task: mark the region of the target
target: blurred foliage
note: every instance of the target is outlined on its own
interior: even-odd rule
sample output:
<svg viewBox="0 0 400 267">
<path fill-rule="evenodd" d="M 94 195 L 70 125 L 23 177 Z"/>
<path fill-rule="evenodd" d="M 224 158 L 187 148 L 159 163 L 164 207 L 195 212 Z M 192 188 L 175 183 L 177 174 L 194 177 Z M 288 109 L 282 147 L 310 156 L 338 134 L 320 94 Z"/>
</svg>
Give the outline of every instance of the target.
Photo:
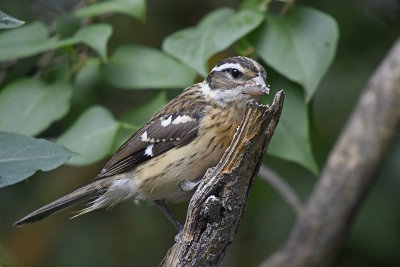
<svg viewBox="0 0 400 267">
<path fill-rule="evenodd" d="M 267 14 L 263 25 L 254 34 L 253 41 L 256 50 L 265 62 L 287 78 L 300 84 L 304 87 L 306 99 L 309 101 L 314 94 L 320 81 L 325 74 L 335 55 L 339 32 L 335 20 L 323 13 L 314 9 L 304 8 L 293 9 L 283 17 Z"/>
<path fill-rule="evenodd" d="M 1 11 L 0 12 L 0 29 L 11 28 L 19 27 L 20 26 L 24 24 L 25 22 L 11 16 Z"/>
<path fill-rule="evenodd" d="M 50 126 L 50 124 L 66 115 L 70 107 L 70 100 L 72 93 L 72 89 L 70 85 L 62 81 L 48 85 L 46 85 L 43 81 L 35 79 L 20 79 L 10 84 L 1 91 L 0 96 L 0 130 L 19 133 L 33 136 L 38 134 Z"/>
<path fill-rule="evenodd" d="M 193 83 L 196 77 L 194 70 L 204 78 L 208 72 L 210 58 L 232 46 L 236 41 L 249 39 L 247 46 L 253 47 L 251 56 L 257 57 L 257 53 L 273 68 L 289 79 L 300 83 L 304 88 L 307 102 L 311 99 L 319 82 L 331 63 L 336 49 L 338 34 L 336 22 L 325 13 L 309 8 L 294 8 L 282 17 L 266 11 L 269 2 L 263 1 L 255 9 L 244 3 L 237 12 L 232 8 L 219 8 L 209 13 L 194 27 L 178 31 L 165 38 L 162 45 L 164 51 L 178 60 L 177 61 L 157 49 L 135 45 L 121 45 L 115 49 L 108 63 L 107 44 L 114 29 L 102 16 L 111 16 L 122 13 L 144 21 L 146 8 L 144 1 L 132 0 L 113 0 L 102 2 L 94 2 L 88 5 L 79 5 L 73 15 L 55 20 L 56 29 L 54 33 L 40 21 L 29 23 L 26 26 L 0 33 L 0 60 L 12 64 L 3 70 L 3 77 L 22 58 L 42 54 L 36 66 L 35 80 L 24 80 L 20 77 L 10 81 L 0 96 L 3 114 L 0 118 L 0 130 L 35 135 L 50 127 L 51 123 L 67 115 L 69 107 L 69 94 L 61 94 L 61 88 L 70 88 L 74 86 L 74 80 L 81 79 L 87 71 L 86 64 L 102 59 L 100 71 L 104 75 L 95 75 L 96 79 L 107 82 L 116 87 L 130 89 L 167 89 L 185 87 Z M 79 108 L 90 110 L 80 115 L 69 129 L 59 137 L 58 142 L 78 154 L 67 162 L 74 165 L 87 165 L 102 159 L 112 153 L 112 143 L 122 143 L 115 140 L 118 125 L 104 109 L 100 115 L 100 109 L 90 108 L 93 103 L 85 101 L 88 105 Z M 289 98 L 291 102 L 272 142 L 271 154 L 287 160 L 295 161 L 317 174 L 318 170 L 312 151 L 309 135 L 308 111 L 300 93 L 293 93 Z M 63 80 L 62 84 L 55 83 L 56 90 L 50 87 L 41 89 L 50 80 Z M 62 69 L 47 76 L 43 72 L 50 67 Z M 82 95 L 75 89 L 74 95 L 78 95 L 82 99 L 91 95 Z M 300 135 L 292 134 L 298 130 Z M 77 27 L 78 20 L 82 27 Z"/>
<path fill-rule="evenodd" d="M 163 43 L 163 50 L 177 58 L 191 67 L 204 77 L 209 73 L 207 63 L 211 56 L 229 47 L 239 39 L 243 37 L 257 27 L 263 21 L 263 15 L 256 10 L 242 10 L 236 13 L 233 9 L 227 8 L 222 8 L 211 12 L 200 21 L 196 27 L 182 30 L 175 33 L 167 37 Z"/>
<path fill-rule="evenodd" d="M 64 166 L 50 172 L 37 172 L 34 178 L 0 190 L 0 213 L 5 214 L 0 221 L 0 262 L 12 266 L 157 266 L 173 241 L 174 231 L 159 211 L 146 205 L 121 204 L 110 212 L 99 211 L 70 222 L 60 215 L 39 223 L 19 229 L 12 228 L 11 223 L 29 211 L 72 190 L 88 181 L 98 173 L 107 157 L 157 111 L 184 88 L 203 78 L 218 60 L 237 54 L 253 57 L 265 65 L 273 93 L 283 88 L 287 92 L 286 102 L 280 123 L 272 141 L 265 161 L 290 183 L 303 199 L 308 195 L 318 171 L 322 166 L 333 143 L 367 79 L 400 32 L 400 1 L 297 1 L 296 6 L 283 15 L 279 15 L 285 1 L 253 0 L 241 1 L 129 0 L 87 1 L 75 0 L 2 0 L 0 4 L 0 27 L 5 19 L 14 23 L 15 29 L 0 30 L 0 149 L 0 161 L 24 153 L 30 156 L 26 161 L 0 165 L 0 187 L 23 180 L 38 170 L 50 170 L 66 162 L 84 167 Z M 389 156 L 378 181 L 362 209 L 347 243 L 336 260 L 335 266 L 400 266 L 400 210 L 395 208 L 400 204 L 399 144 Z M 258 180 L 250 197 L 249 206 L 235 241 L 224 259 L 222 266 L 256 266 L 283 242 L 295 218 L 292 211 L 268 185 Z M 62 148 L 63 156 L 51 158 L 43 164 L 37 156 Z M 171 208 L 184 219 L 186 203 Z M 26 21 L 25 25 L 5 12 Z M 271 101 L 270 96 L 262 100 L 265 104 Z"/>
<path fill-rule="evenodd" d="M 128 45 L 117 48 L 108 64 L 104 66 L 104 71 L 105 79 L 113 85 L 120 88 L 133 89 L 137 89 L 150 88 L 154 89 L 167 88 L 175 88 L 184 87 L 190 84 L 194 81 L 196 74 L 186 66 L 171 59 L 160 51 L 151 48 L 134 45 Z"/>
<path fill-rule="evenodd" d="M 109 154 L 113 143 L 113 141 L 118 129 L 118 122 L 116 122 L 111 113 L 103 107 L 97 106 L 92 106 L 80 116 L 76 122 L 57 139 L 57 143 L 64 146 L 72 151 L 76 151 L 79 155 L 72 158 L 68 163 L 72 165 L 86 165 L 97 161 L 103 158 Z"/>
<path fill-rule="evenodd" d="M 0 132 L 0 159 L 0 186 L 10 185 L 20 181 L 31 175 L 38 169 L 45 171 L 53 169 L 66 162 L 74 153 L 60 146 L 43 139 L 36 139 L 29 136 L 8 132 Z"/>
</svg>

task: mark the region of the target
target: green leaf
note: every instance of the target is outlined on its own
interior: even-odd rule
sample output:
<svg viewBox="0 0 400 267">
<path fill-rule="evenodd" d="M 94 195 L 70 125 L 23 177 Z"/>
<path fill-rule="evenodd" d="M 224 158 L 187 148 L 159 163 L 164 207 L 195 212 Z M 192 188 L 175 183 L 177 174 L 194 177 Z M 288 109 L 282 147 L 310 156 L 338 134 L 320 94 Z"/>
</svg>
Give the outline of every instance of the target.
<svg viewBox="0 0 400 267">
<path fill-rule="evenodd" d="M 246 0 L 242 1 L 239 7 L 239 10 L 246 9 L 258 10 L 261 12 L 265 12 L 269 9 L 268 8 L 269 3 L 273 0 Z"/>
<path fill-rule="evenodd" d="M 58 43 L 57 38 L 49 38 L 47 30 L 43 23 L 38 22 L 34 22 L 36 23 L 29 24 L 19 28 L 10 30 L 0 33 L 0 61 L 4 61 L 18 58 L 23 57 L 31 56 L 48 50 L 56 48 Z"/>
<path fill-rule="evenodd" d="M 75 15 L 79 17 L 88 17 L 97 16 L 101 15 L 105 13 L 116 12 L 128 15 L 138 19 L 144 21 L 146 17 L 146 4 L 145 0 L 110 0 L 108 1 L 98 2 L 81 8 L 76 11 Z"/>
<path fill-rule="evenodd" d="M 112 33 L 112 27 L 108 24 L 94 24 L 87 26 L 78 30 L 73 37 L 65 39 L 60 41 L 58 45 L 59 46 L 69 45 L 77 43 L 82 42 L 86 44 L 96 51 L 101 57 L 105 61 L 107 61 L 107 43 Z"/>
<path fill-rule="evenodd" d="M 139 106 L 134 108 L 121 116 L 120 121 L 126 122 L 141 127 L 151 119 L 153 115 L 154 115 L 164 106 L 168 103 L 167 96 L 165 91 L 161 91 L 153 97 Z"/>
<path fill-rule="evenodd" d="M 14 133 L 0 132 L 0 187 L 2 187 L 13 184 L 23 180 L 32 175 L 38 170 L 47 171 L 56 168 L 64 163 L 74 154 L 63 147 L 43 139 L 36 139 L 32 137 Z"/>
<path fill-rule="evenodd" d="M 197 74 L 189 68 L 182 64 L 177 62 L 159 51 L 151 48 L 133 45 L 119 47 L 111 57 L 109 62 L 104 69 L 104 75 L 106 80 L 115 86 L 121 88 L 133 89 L 154 88 L 184 88 L 192 84 Z"/>
<path fill-rule="evenodd" d="M 311 145 L 309 128 L 308 111 L 307 106 L 303 100 L 303 95 L 300 90 L 301 89 L 292 84 L 280 82 L 273 82 L 275 88 L 283 88 L 285 92 L 285 101 L 283 110 L 276 130 L 269 146 L 268 151 L 269 154 L 283 159 L 295 162 L 308 169 L 316 175 L 318 172 L 318 168 L 312 152 Z"/>
<path fill-rule="evenodd" d="M 107 42 L 112 33 L 112 27 L 107 24 L 95 24 L 87 26 L 78 30 L 73 37 L 61 40 L 56 37 L 52 37 L 50 38 L 46 27 L 41 22 L 36 22 L 17 29 L 7 31 L 0 34 L 0 61 L 15 59 L 17 58 L 30 56 L 49 50 L 58 48 L 62 46 L 71 45 L 81 42 L 85 43 L 99 53 L 103 60 L 107 60 Z"/>
<path fill-rule="evenodd" d="M 297 8 L 292 10 L 282 17 L 278 17 L 271 14 L 266 15 L 266 20 L 262 27 L 256 31 L 253 40 L 256 50 L 264 61 L 287 78 L 300 84 L 306 89 L 305 99 L 309 102 L 316 90 L 319 83 L 331 64 L 335 54 L 339 35 L 338 27 L 336 21 L 328 15 L 320 11 L 310 8 Z"/>
<path fill-rule="evenodd" d="M 79 153 L 79 155 L 72 157 L 68 163 L 72 165 L 85 165 L 93 163 L 107 156 L 113 143 L 114 138 L 119 126 L 117 121 L 113 117 L 111 113 L 106 109 L 100 106 L 96 106 L 89 109 L 81 115 L 79 119 L 57 140 L 57 143 L 64 146 L 72 151 Z"/>
<path fill-rule="evenodd" d="M 0 94 L 0 131 L 7 131 L 30 135 L 36 135 L 43 131 L 53 122 L 63 117 L 68 111 L 70 107 L 69 101 L 72 94 L 72 89 L 70 85 L 64 82 L 59 82 L 48 84 L 36 79 L 23 79 L 12 83 L 2 90 Z"/>
<path fill-rule="evenodd" d="M 20 20 L 5 13 L 1 11 L 0 12 L 0 29 L 13 28 L 15 28 L 25 24 L 25 21 Z"/>
<path fill-rule="evenodd" d="M 113 147 L 112 152 L 116 151 L 124 142 L 145 124 L 164 106 L 168 103 L 166 93 L 162 91 L 158 93 L 153 97 L 139 106 L 134 108 L 121 116 L 120 120 L 121 126 L 116 136 Z"/>
<path fill-rule="evenodd" d="M 67 38 L 72 36 L 78 31 L 81 26 L 81 19 L 78 18 L 72 14 L 68 13 L 66 13 L 56 19 L 54 23 L 55 23 L 55 33 L 62 38 Z"/>
<path fill-rule="evenodd" d="M 231 8 L 222 8 L 216 10 L 209 14 L 195 27 L 182 30 L 175 33 L 167 37 L 163 43 L 163 50 L 177 58 L 198 72 L 201 76 L 206 76 L 208 72 L 207 66 L 207 62 L 210 57 L 216 53 L 226 49 L 242 37 L 254 29 L 262 22 L 263 18 L 262 14 L 253 10 L 242 10 L 236 13 Z"/>
<path fill-rule="evenodd" d="M 86 107 L 94 104 L 99 101 L 99 93 L 96 89 L 101 85 L 101 64 L 100 60 L 91 58 L 87 60 L 75 77 L 73 82 L 74 92 L 72 99 L 72 103 L 75 109 L 79 109 L 82 107 Z"/>
<path fill-rule="evenodd" d="M 95 50 L 101 57 L 105 62 L 107 59 L 107 43 L 112 34 L 112 29 L 111 25 L 107 24 L 93 24 L 95 25 L 90 25 L 79 30 L 75 35 L 77 39 L 86 44 Z"/>
</svg>

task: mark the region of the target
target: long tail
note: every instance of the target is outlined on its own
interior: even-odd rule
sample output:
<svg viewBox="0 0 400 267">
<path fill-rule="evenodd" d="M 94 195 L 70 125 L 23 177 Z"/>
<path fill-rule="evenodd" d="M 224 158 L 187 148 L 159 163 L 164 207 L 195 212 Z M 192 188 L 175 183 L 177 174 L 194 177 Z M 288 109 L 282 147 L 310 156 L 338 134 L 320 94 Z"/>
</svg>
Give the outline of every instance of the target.
<svg viewBox="0 0 400 267">
<path fill-rule="evenodd" d="M 74 205 L 87 202 L 99 197 L 105 193 L 111 182 L 111 179 L 107 178 L 101 180 L 95 181 L 72 192 L 32 212 L 26 216 L 14 223 L 14 226 L 21 226 L 25 224 L 32 223 L 36 221 L 41 220 L 47 217 L 52 214 Z"/>
</svg>

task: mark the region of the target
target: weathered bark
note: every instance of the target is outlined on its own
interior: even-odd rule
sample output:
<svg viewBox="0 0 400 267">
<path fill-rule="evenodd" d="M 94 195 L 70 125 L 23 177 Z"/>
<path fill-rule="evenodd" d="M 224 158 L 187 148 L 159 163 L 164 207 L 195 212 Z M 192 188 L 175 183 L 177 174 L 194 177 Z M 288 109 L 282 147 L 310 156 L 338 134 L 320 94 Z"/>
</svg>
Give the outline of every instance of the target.
<svg viewBox="0 0 400 267">
<path fill-rule="evenodd" d="M 247 203 L 249 192 L 273 133 L 278 123 L 283 105 L 284 95 L 281 91 L 276 94 L 273 104 L 269 107 L 260 105 L 252 101 L 248 103 L 245 117 L 236 133 L 230 146 L 217 166 L 207 171 L 190 202 L 185 225 L 179 241 L 170 248 L 161 265 L 162 266 L 217 266 L 222 259 L 227 248 L 233 240 Z"/>
<path fill-rule="evenodd" d="M 380 164 L 395 138 L 400 126 L 400 39 L 399 39 L 375 72 L 366 86 L 351 116 L 332 150 L 319 179 L 292 231 L 285 245 L 262 264 L 263 267 L 304 267 L 325 266 L 329 265 L 343 242 L 350 228 L 357 210 L 375 179 Z"/>
</svg>

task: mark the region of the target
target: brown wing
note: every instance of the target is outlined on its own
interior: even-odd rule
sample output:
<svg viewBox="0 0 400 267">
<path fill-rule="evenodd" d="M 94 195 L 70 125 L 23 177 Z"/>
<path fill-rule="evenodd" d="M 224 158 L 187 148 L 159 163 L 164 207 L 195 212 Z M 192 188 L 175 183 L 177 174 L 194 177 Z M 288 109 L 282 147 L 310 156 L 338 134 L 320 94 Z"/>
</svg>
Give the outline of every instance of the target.
<svg viewBox="0 0 400 267">
<path fill-rule="evenodd" d="M 203 117 L 204 105 L 205 101 L 200 97 L 188 97 L 199 93 L 196 87 L 192 86 L 174 99 L 161 110 L 142 128 L 138 131 L 123 144 L 112 157 L 105 166 L 101 172 L 95 179 L 100 179 L 128 171 L 141 163 L 159 155 L 170 149 L 184 145 L 190 142 L 197 134 L 199 126 Z"/>
</svg>

